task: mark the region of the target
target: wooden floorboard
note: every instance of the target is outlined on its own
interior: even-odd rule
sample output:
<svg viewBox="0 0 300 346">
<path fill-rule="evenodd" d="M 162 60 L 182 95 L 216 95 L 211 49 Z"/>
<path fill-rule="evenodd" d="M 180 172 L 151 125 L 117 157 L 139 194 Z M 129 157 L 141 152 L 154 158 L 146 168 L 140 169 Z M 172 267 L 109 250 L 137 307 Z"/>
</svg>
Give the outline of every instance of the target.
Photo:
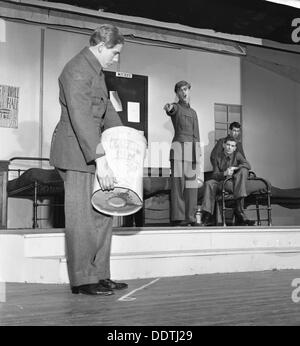
<svg viewBox="0 0 300 346">
<path fill-rule="evenodd" d="M 300 270 L 282 270 L 276 271 L 199 275 L 178 277 L 162 278 L 129 296 L 136 300 L 128 301 L 118 301 L 121 297 L 150 283 L 153 279 L 130 280 L 128 289 L 107 297 L 97 297 L 71 294 L 68 285 L 5 283 L 6 301 L 0 303 L 0 325 L 91 325 L 114 326 L 189 326 L 212 325 L 300 325 L 300 303 L 294 303 L 291 298 L 293 288 L 291 284 L 293 279 L 300 278 Z"/>
</svg>

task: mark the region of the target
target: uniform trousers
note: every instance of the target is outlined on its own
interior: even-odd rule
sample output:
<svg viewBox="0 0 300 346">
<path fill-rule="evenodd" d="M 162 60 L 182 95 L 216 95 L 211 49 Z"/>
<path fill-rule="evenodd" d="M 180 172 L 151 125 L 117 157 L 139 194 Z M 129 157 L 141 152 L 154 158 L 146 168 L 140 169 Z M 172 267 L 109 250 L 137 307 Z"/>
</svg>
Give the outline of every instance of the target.
<svg viewBox="0 0 300 346">
<path fill-rule="evenodd" d="M 240 168 L 233 176 L 233 181 L 226 182 L 225 190 L 230 193 L 233 193 L 235 199 L 236 199 L 248 196 L 246 183 L 248 178 L 248 169 L 244 168 Z M 208 212 L 212 215 L 214 213 L 215 203 L 217 193 L 221 191 L 222 187 L 223 181 L 219 181 L 212 179 L 205 182 L 204 187 L 204 193 L 202 205 L 202 210 Z"/>
<path fill-rule="evenodd" d="M 95 175 L 90 173 L 80 172 L 67 170 L 63 171 L 59 170 L 64 181 L 65 193 L 65 227 L 67 263 L 70 285 L 75 286 L 96 283 L 100 280 L 110 278 L 110 259 L 113 218 L 96 211 L 92 206 L 91 200 L 93 185 Z"/>
<path fill-rule="evenodd" d="M 175 160 L 171 160 L 171 179 L 170 183 L 171 191 L 171 221 L 181 221 L 185 220 L 189 222 L 196 222 L 195 214 L 197 209 L 197 204 L 198 188 L 196 170 L 196 163 L 188 161 Z"/>
</svg>

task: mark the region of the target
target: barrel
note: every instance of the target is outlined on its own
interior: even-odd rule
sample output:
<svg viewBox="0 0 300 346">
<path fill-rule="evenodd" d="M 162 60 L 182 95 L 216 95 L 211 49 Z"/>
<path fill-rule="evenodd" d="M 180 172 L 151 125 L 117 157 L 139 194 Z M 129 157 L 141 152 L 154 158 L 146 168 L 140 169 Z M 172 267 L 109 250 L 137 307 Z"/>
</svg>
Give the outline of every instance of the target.
<svg viewBox="0 0 300 346">
<path fill-rule="evenodd" d="M 95 176 L 93 192 L 91 201 L 94 208 L 102 213 L 115 216 L 123 216 L 133 214 L 143 207 L 143 169 L 147 142 L 142 132 L 132 128 L 124 126 L 118 126 L 107 129 L 103 132 L 101 138 L 101 143 L 104 149 L 107 161 L 114 174 L 116 181 L 114 189 L 109 191 L 105 191 L 101 189 L 97 178 L 97 173 Z"/>
</svg>

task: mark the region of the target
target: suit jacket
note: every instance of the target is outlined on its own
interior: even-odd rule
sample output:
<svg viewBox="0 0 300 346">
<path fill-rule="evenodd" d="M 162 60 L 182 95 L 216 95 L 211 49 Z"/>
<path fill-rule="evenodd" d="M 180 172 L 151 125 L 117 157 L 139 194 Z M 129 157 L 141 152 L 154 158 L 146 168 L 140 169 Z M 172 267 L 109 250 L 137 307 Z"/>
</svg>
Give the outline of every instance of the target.
<svg viewBox="0 0 300 346">
<path fill-rule="evenodd" d="M 238 167 L 241 168 L 245 168 L 249 170 L 251 169 L 250 163 L 248 162 L 240 152 L 236 151 L 231 155 L 226 155 L 223 149 L 223 152 L 214 159 L 213 164 L 213 168 L 212 179 L 214 179 L 218 181 L 221 181 L 225 179 L 224 173 L 226 169 L 232 166 Z"/>
<path fill-rule="evenodd" d="M 223 146 L 224 140 L 226 137 L 219 139 L 215 145 L 211 153 L 210 158 L 211 164 L 213 165 L 214 160 L 217 156 L 221 155 L 221 154 L 223 150 Z M 240 152 L 244 157 L 245 159 L 246 157 L 244 153 L 243 147 L 241 142 L 237 142 L 237 145 L 236 152 Z"/>
<path fill-rule="evenodd" d="M 175 133 L 173 138 L 172 143 L 170 154 L 170 160 L 183 160 L 188 161 L 199 162 L 201 154 L 200 149 L 200 138 L 198 121 L 197 114 L 194 109 L 182 102 L 173 103 L 173 107 L 172 111 L 166 113 L 171 117 Z"/>
<path fill-rule="evenodd" d="M 61 116 L 53 134 L 50 153 L 50 163 L 54 166 L 61 169 L 94 173 L 95 169 L 95 159 L 104 155 L 105 153 L 101 144 L 99 146 L 101 134 L 104 129 L 122 125 L 120 118 L 110 102 L 101 65 L 91 51 L 86 47 L 66 64 L 59 78 L 59 100 L 61 107 Z"/>
</svg>

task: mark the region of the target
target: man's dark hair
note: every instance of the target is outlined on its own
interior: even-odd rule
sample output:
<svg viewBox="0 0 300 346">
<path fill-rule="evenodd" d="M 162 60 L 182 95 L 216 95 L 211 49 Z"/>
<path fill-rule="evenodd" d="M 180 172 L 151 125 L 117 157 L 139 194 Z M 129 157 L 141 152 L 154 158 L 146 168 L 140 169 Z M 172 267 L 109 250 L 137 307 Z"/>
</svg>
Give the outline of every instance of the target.
<svg viewBox="0 0 300 346">
<path fill-rule="evenodd" d="M 228 136 L 224 138 L 224 143 L 223 141 L 224 144 L 228 142 L 229 141 L 234 141 L 236 144 L 238 142 L 237 139 L 236 139 L 232 136 Z"/>
<path fill-rule="evenodd" d="M 95 46 L 101 42 L 103 42 L 107 48 L 112 48 L 118 44 L 124 44 L 124 38 L 122 34 L 120 33 L 118 28 L 112 25 L 108 24 L 104 24 L 95 29 L 95 30 L 92 34 L 89 41 L 90 42 L 90 46 Z"/>
<path fill-rule="evenodd" d="M 174 90 L 176 94 L 178 90 L 180 90 L 181 87 L 186 86 L 190 89 L 191 88 L 191 84 L 186 81 L 183 80 L 178 82 L 175 85 Z"/>
<path fill-rule="evenodd" d="M 238 122 L 232 122 L 231 124 L 230 122 L 229 129 L 232 130 L 233 128 L 237 128 L 240 129 L 241 128 L 241 124 Z"/>
</svg>

